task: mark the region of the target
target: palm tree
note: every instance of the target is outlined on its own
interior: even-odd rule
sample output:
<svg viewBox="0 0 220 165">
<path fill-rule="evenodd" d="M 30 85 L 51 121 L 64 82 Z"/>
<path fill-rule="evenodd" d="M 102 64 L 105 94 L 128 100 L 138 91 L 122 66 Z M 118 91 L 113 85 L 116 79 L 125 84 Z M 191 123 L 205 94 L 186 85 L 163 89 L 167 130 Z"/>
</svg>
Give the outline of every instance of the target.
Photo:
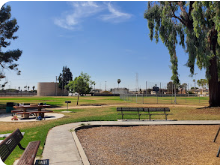
<svg viewBox="0 0 220 165">
<path fill-rule="evenodd" d="M 119 87 L 119 85 L 121 81 L 121 79 L 118 79 L 117 81 L 118 85 L 118 89 Z"/>
</svg>

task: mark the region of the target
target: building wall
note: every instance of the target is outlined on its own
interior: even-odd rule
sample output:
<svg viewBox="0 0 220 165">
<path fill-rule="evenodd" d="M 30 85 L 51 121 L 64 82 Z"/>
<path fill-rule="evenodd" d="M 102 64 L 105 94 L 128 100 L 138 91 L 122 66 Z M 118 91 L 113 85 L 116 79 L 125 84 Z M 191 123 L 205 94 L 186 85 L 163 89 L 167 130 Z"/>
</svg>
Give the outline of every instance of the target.
<svg viewBox="0 0 220 165">
<path fill-rule="evenodd" d="M 63 93 L 62 91 L 59 87 L 58 89 L 58 83 L 52 82 L 39 82 L 38 85 L 37 92 L 37 96 L 63 96 L 61 95 L 66 96 L 68 96 L 68 91 L 66 90 L 65 89 Z"/>
<path fill-rule="evenodd" d="M 111 89 L 112 94 L 128 94 L 129 92 L 130 91 L 126 88 L 113 88 L 115 89 Z"/>
</svg>

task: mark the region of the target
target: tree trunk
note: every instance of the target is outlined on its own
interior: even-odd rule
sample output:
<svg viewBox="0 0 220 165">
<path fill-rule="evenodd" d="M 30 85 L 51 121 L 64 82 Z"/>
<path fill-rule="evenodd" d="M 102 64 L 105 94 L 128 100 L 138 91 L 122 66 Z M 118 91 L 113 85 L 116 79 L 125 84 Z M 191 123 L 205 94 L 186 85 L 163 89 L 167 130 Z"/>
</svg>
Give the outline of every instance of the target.
<svg viewBox="0 0 220 165">
<path fill-rule="evenodd" d="M 78 106 L 79 98 L 79 94 L 78 92 L 77 104 Z"/>
<path fill-rule="evenodd" d="M 218 82 L 218 75 L 217 62 L 216 57 L 215 57 L 210 60 L 209 73 L 211 77 L 210 76 L 209 83 L 209 106 L 213 107 L 220 106 L 220 91 L 219 93 L 220 86 Z"/>
</svg>

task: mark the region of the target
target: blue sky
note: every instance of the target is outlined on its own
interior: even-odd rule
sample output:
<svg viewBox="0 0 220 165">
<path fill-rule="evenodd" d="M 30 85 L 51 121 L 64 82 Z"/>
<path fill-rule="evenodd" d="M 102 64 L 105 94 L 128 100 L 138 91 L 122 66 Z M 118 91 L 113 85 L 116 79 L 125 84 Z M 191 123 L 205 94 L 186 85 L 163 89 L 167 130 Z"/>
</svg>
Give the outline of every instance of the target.
<svg viewBox="0 0 220 165">
<path fill-rule="evenodd" d="M 169 66 L 171 65 L 168 51 L 161 41 L 157 44 L 149 39 L 149 31 L 147 25 L 147 20 L 143 18 L 144 13 L 147 8 L 147 2 L 117 1 L 110 2 L 106 1 L 100 2 L 87 2 L 41 1 L 14 1 L 5 3 L 11 6 L 12 17 L 16 18 L 19 26 L 20 27 L 16 34 L 19 38 L 11 42 L 11 46 L 7 49 L 15 49 L 19 48 L 23 51 L 22 55 L 18 62 L 21 75 L 19 76 L 13 71 L 5 71 L 9 83 L 7 87 L 16 88 L 21 87 L 22 90 L 25 85 L 31 86 L 37 86 L 37 82 L 55 82 L 57 76 L 61 73 L 63 66 L 69 67 L 72 72 L 74 77 L 78 76 L 81 72 L 88 73 L 92 80 L 96 82 L 96 88 L 100 88 L 105 89 L 105 84 L 107 89 L 117 87 L 117 79 L 121 79 L 120 87 L 126 87 L 130 89 L 137 89 L 136 76 L 138 73 L 138 88 L 145 88 L 148 80 L 148 86 L 161 83 L 165 86 L 170 80 L 172 74 Z M 179 59 L 179 75 L 181 83 L 188 83 L 193 86 L 193 78 L 189 77 L 189 68 L 183 65 L 187 62 L 188 56 L 179 46 L 176 51 Z M 196 67 L 196 79 L 205 78 L 204 69 L 202 72 Z"/>
</svg>

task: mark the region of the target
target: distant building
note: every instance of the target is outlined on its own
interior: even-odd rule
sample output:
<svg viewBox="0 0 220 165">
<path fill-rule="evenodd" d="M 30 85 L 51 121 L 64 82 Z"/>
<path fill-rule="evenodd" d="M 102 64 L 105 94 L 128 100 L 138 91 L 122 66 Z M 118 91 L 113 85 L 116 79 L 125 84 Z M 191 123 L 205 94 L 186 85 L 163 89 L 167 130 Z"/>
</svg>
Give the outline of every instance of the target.
<svg viewBox="0 0 220 165">
<path fill-rule="evenodd" d="M 100 89 L 92 89 L 90 93 L 101 93 L 103 91 Z"/>
<path fill-rule="evenodd" d="M 112 90 L 111 88 L 111 93 L 114 94 L 128 94 L 129 93 L 129 89 L 125 88 L 113 88 Z"/>
<path fill-rule="evenodd" d="M 39 82 L 38 85 L 37 92 L 37 96 L 68 96 L 68 91 L 65 89 L 63 90 L 58 87 L 58 83 L 52 82 Z"/>
</svg>

